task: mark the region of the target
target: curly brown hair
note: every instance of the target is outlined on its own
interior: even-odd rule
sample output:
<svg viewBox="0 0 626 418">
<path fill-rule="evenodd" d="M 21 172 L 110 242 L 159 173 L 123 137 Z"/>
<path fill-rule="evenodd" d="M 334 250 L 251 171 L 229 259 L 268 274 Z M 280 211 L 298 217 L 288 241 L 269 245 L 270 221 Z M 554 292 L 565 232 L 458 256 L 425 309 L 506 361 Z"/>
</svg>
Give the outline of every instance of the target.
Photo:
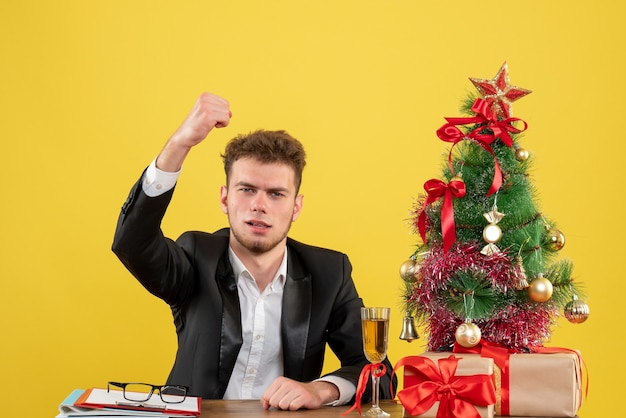
<svg viewBox="0 0 626 418">
<path fill-rule="evenodd" d="M 241 134 L 230 140 L 227 144 L 224 152 L 221 156 L 223 160 L 227 183 L 228 184 L 230 171 L 234 162 L 242 158 L 253 158 L 262 163 L 279 163 L 287 165 L 294 169 L 296 192 L 298 192 L 302 181 L 302 175 L 306 162 L 306 153 L 301 143 L 296 139 L 283 130 L 274 131 L 262 130 L 258 130 L 247 134 Z"/>
</svg>

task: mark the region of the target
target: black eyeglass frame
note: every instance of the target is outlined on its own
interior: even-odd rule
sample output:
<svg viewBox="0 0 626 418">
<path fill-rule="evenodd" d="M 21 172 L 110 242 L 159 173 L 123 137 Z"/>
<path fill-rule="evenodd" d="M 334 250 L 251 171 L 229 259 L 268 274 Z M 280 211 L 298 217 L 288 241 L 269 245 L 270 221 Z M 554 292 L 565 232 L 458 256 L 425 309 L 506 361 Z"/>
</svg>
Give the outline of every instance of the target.
<svg viewBox="0 0 626 418">
<path fill-rule="evenodd" d="M 107 392 L 109 392 L 111 386 L 117 387 L 122 389 L 124 399 L 133 402 L 146 402 L 151 398 L 155 391 L 158 391 L 159 397 L 164 403 L 171 404 L 175 404 L 184 402 L 187 396 L 187 393 L 189 389 L 187 386 L 179 385 L 155 385 L 138 382 L 117 382 L 109 381 L 107 384 Z M 131 399 L 126 396 L 126 387 L 129 385 L 141 385 L 152 388 L 149 392 L 146 392 L 146 399 Z M 174 401 L 163 399 L 163 391 L 165 391 L 169 388 L 174 388 L 183 392 L 183 395 L 175 395 L 182 399 Z"/>
</svg>

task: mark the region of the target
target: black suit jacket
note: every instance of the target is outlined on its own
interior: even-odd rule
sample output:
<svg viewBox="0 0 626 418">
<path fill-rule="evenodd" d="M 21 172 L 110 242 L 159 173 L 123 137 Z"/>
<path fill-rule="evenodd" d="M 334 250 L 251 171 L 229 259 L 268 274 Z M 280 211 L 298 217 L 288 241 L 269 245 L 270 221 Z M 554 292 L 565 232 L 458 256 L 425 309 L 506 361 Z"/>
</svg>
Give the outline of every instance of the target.
<svg viewBox="0 0 626 418">
<path fill-rule="evenodd" d="M 236 281 L 228 257 L 229 229 L 223 229 L 215 233 L 187 232 L 174 241 L 163 236 L 160 223 L 173 194 L 173 190 L 157 197 L 147 197 L 138 181 L 123 206 L 119 218 L 112 248 L 121 261 L 146 289 L 169 304 L 172 310 L 178 338 L 178 349 L 175 362 L 168 379 L 168 383 L 190 386 L 190 394 L 207 399 L 218 399 L 223 397 L 242 343 L 241 319 Z M 285 376 L 300 381 L 310 381 L 320 377 L 327 343 L 340 361 L 342 367 L 331 373 L 357 383 L 360 371 L 367 362 L 363 353 L 361 337 L 360 308 L 363 304 L 351 278 L 351 265 L 346 255 L 335 251 L 309 246 L 288 238 L 288 256 L 287 275 L 284 288 L 281 327 Z M 381 379 L 381 397 L 389 398 L 391 364 L 386 360 L 387 375 Z"/>
</svg>

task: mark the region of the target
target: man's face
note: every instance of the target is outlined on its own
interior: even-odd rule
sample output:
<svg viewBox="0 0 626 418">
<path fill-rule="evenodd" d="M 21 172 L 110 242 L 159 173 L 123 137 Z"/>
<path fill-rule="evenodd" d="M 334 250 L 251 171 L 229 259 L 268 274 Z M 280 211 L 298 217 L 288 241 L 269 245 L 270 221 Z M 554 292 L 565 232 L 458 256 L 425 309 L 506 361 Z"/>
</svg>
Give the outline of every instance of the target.
<svg viewBox="0 0 626 418">
<path fill-rule="evenodd" d="M 297 195 L 294 181 L 295 177 L 293 169 L 287 165 L 274 163 L 264 164 L 253 158 L 242 158 L 233 163 L 229 177 L 227 186 L 222 186 L 221 193 L 221 204 L 223 212 L 228 215 L 231 231 L 231 244 L 236 252 L 246 250 L 254 254 L 266 253 L 285 241 L 292 222 L 297 219 L 302 208 L 303 196 Z"/>
</svg>

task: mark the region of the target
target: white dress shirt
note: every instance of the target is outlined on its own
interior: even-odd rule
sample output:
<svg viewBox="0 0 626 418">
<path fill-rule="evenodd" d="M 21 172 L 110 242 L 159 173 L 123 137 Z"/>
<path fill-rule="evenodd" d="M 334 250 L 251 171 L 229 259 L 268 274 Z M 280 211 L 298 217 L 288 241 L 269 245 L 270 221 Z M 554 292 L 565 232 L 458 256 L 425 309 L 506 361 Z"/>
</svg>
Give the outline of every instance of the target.
<svg viewBox="0 0 626 418">
<path fill-rule="evenodd" d="M 260 399 L 267 387 L 278 377 L 283 375 L 283 360 L 281 330 L 279 324 L 281 323 L 282 299 L 287 267 L 287 249 L 279 268 L 271 283 L 261 293 L 255 280 L 231 248 L 229 248 L 229 257 L 237 283 L 240 305 L 243 343 L 223 399 Z"/>
<path fill-rule="evenodd" d="M 281 264 L 273 280 L 261 293 L 252 275 L 229 247 L 229 257 L 237 282 L 241 310 L 243 342 L 225 394 L 224 399 L 259 399 L 272 381 L 277 377 L 283 375 L 283 363 L 282 342 L 280 325 L 281 321 L 283 289 L 287 272 L 287 248 Z M 172 189 L 176 183 L 181 171 L 173 172 L 166 172 L 156 168 L 156 158 L 145 171 L 141 189 L 150 197 L 156 197 Z M 356 386 L 351 382 L 341 377 L 329 375 L 319 379 L 335 384 L 339 388 L 340 398 L 329 405 L 342 405 L 348 403 L 356 392 Z"/>
</svg>

